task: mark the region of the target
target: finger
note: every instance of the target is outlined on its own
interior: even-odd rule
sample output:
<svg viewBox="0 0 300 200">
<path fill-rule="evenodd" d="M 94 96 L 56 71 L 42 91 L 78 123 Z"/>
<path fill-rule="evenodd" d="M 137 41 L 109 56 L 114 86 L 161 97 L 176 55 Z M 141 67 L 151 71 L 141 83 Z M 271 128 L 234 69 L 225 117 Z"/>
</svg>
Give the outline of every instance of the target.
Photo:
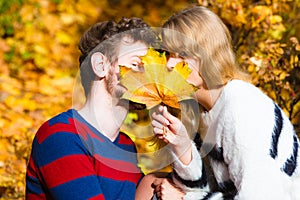
<svg viewBox="0 0 300 200">
<path fill-rule="evenodd" d="M 162 129 L 155 127 L 154 126 L 153 131 L 155 135 L 158 139 L 162 140 L 166 143 L 169 143 L 169 137 L 166 136 L 169 135 L 174 135 L 168 128 L 168 127 L 163 126 Z M 172 138 L 171 136 L 170 138 Z"/>
<path fill-rule="evenodd" d="M 168 126 L 170 124 L 168 120 L 166 119 L 167 118 L 162 115 L 162 114 L 155 112 L 152 114 L 152 118 L 162 124 L 166 126 Z"/>
<path fill-rule="evenodd" d="M 161 140 L 165 143 L 170 143 L 169 138 L 168 136 L 167 138 L 167 134 L 166 127 L 162 128 L 164 129 L 155 128 L 157 127 L 153 128 L 153 130 L 155 137 L 156 137 Z M 173 134 L 172 132 L 171 134 Z"/>
<path fill-rule="evenodd" d="M 160 135 L 162 136 L 158 136 L 158 139 L 162 140 L 163 142 L 168 144 L 169 143 L 171 142 L 167 139 L 166 138 L 164 135 Z"/>
<path fill-rule="evenodd" d="M 161 189 L 159 184 L 158 187 L 157 185 L 154 189 L 154 193 L 158 196 L 156 197 L 161 197 Z"/>
<path fill-rule="evenodd" d="M 167 144 L 171 142 L 162 134 L 161 135 L 157 134 L 156 137 L 161 140 L 165 143 L 167 143 Z"/>
<path fill-rule="evenodd" d="M 167 127 L 163 127 L 162 132 L 163 132 L 162 134 L 164 142 L 167 142 L 168 143 L 172 141 L 174 137 L 174 133 Z"/>
<path fill-rule="evenodd" d="M 157 138 L 161 140 L 165 141 L 165 139 L 163 135 L 157 135 Z"/>
<path fill-rule="evenodd" d="M 154 134 L 157 135 L 163 135 L 164 134 L 164 130 L 162 128 L 154 127 L 153 128 Z"/>
<path fill-rule="evenodd" d="M 169 179 L 168 178 L 164 178 L 161 182 L 160 186 L 162 190 L 163 189 L 168 188 L 168 186 L 172 185 L 171 184 Z"/>
<path fill-rule="evenodd" d="M 164 106 L 160 105 L 159 106 L 157 110 L 162 113 L 164 109 Z"/>
<path fill-rule="evenodd" d="M 169 183 L 167 179 L 165 178 L 164 178 L 161 183 L 160 186 L 160 196 L 161 200 L 166 199 L 165 197 L 167 192 L 168 188 L 166 184 L 168 184 Z"/>
<path fill-rule="evenodd" d="M 170 144 L 170 141 L 164 138 L 163 141 L 168 144 L 169 142 Z"/>
<path fill-rule="evenodd" d="M 159 191 L 154 193 L 156 194 L 156 196 L 158 200 L 161 200 L 161 192 Z"/>
<path fill-rule="evenodd" d="M 165 126 L 163 124 L 155 120 L 153 120 L 152 119 L 151 124 L 153 127 L 157 127 L 157 128 L 161 129 Z"/>
<path fill-rule="evenodd" d="M 169 113 L 166 106 L 164 106 L 163 109 L 162 113 L 163 117 L 167 120 L 169 124 L 168 125 L 171 123 L 173 123 L 177 121 L 178 119 L 176 117 Z"/>
<path fill-rule="evenodd" d="M 160 186 L 158 186 L 154 188 L 154 192 L 158 194 L 161 194 L 161 190 Z"/>
<path fill-rule="evenodd" d="M 154 187 L 156 187 L 160 185 L 162 180 L 159 178 L 155 178 L 157 179 L 154 179 L 153 183 L 152 183 Z"/>
</svg>

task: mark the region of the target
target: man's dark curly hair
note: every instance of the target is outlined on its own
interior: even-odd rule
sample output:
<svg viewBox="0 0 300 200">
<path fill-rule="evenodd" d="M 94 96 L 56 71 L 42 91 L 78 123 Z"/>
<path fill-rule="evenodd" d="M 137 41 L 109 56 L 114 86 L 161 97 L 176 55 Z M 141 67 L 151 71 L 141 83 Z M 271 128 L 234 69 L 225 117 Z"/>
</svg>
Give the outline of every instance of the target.
<svg viewBox="0 0 300 200">
<path fill-rule="evenodd" d="M 96 52 L 100 52 L 104 54 L 108 59 L 110 63 L 114 63 L 117 59 L 119 48 L 120 42 L 124 37 L 128 37 L 133 40 L 131 42 L 141 41 L 148 45 L 153 45 L 157 42 L 155 33 L 151 29 L 142 19 L 138 18 L 127 18 L 123 17 L 118 23 L 111 21 L 106 21 L 95 24 L 88 29 L 82 36 L 80 40 L 79 47 L 81 54 L 79 58 L 80 68 L 81 82 L 85 92 L 86 97 L 89 95 L 92 83 L 95 79 L 95 75 L 92 68 L 91 63 L 91 58 L 92 54 Z"/>
</svg>

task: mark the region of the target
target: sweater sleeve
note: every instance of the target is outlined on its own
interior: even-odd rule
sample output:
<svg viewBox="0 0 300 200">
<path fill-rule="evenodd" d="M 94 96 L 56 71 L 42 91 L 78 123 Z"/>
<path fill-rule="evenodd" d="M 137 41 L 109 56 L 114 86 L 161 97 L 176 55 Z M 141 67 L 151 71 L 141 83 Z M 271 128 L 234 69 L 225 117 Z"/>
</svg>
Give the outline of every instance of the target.
<svg viewBox="0 0 300 200">
<path fill-rule="evenodd" d="M 104 199 L 103 193 L 94 168 L 93 159 L 89 154 L 74 130 L 70 129 L 59 130 L 53 128 L 55 125 L 49 128 L 49 124 L 46 123 L 39 131 L 33 142 L 31 158 L 28 165 L 26 182 L 27 186 L 26 191 L 26 197 L 30 199 L 35 197 L 50 196 L 54 199 Z"/>
<path fill-rule="evenodd" d="M 192 158 L 191 162 L 187 165 L 183 164 L 177 157 L 173 152 L 171 153 L 174 160 L 173 167 L 173 169 L 177 172 L 178 176 L 182 179 L 194 181 L 195 180 L 199 180 L 202 176 L 202 162 L 201 157 L 194 143 L 192 143 Z"/>
<path fill-rule="evenodd" d="M 205 170 L 204 165 L 202 161 L 202 159 L 194 143 L 192 143 L 192 160 L 188 165 L 184 165 L 176 156 L 174 153 L 171 153 L 174 159 L 172 177 L 175 184 L 179 187 L 186 193 L 185 198 L 191 200 L 195 199 L 200 199 L 204 198 L 208 195 L 212 195 L 209 191 L 209 187 Z M 218 194 L 213 194 L 216 195 Z"/>
<path fill-rule="evenodd" d="M 271 199 L 275 200 L 286 199 L 286 195 L 284 191 L 288 185 L 282 184 L 283 175 L 280 171 L 280 167 L 270 155 L 270 149 L 272 138 L 272 133 L 274 125 L 274 109 L 273 104 L 259 98 L 253 99 L 253 97 L 245 95 L 244 98 L 237 101 L 235 99 L 231 99 L 230 104 L 227 105 L 226 110 L 224 130 L 222 142 L 223 150 L 224 160 L 228 167 L 230 179 L 233 181 L 238 193 L 235 198 L 247 200 L 254 199 Z"/>
</svg>

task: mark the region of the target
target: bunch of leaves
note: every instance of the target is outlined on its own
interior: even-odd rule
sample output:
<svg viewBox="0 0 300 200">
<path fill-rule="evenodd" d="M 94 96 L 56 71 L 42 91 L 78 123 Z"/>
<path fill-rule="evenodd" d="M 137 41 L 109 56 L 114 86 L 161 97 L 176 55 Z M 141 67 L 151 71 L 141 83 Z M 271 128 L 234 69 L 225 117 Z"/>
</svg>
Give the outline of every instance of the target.
<svg viewBox="0 0 300 200">
<path fill-rule="evenodd" d="M 127 88 L 127 90 L 122 97 L 123 98 L 138 103 L 147 105 L 146 106 L 148 110 L 160 104 L 163 104 L 175 108 L 180 109 L 179 102 L 187 99 L 191 99 L 194 91 L 194 87 L 188 83 L 186 79 L 188 78 L 191 72 L 186 62 L 179 62 L 172 70 L 168 70 L 166 65 L 167 61 L 165 53 L 161 53 L 157 51 L 152 48 L 149 48 L 147 53 L 145 56 L 141 56 L 141 60 L 143 64 L 142 70 L 136 71 L 126 66 L 120 66 L 121 83 Z"/>
<path fill-rule="evenodd" d="M 0 199 L 24 199 L 25 177 L 25 170 L 32 140 L 37 128 L 46 120 L 56 114 L 69 108 L 72 103 L 72 96 L 75 76 L 78 68 L 78 42 L 83 31 L 96 22 L 111 19 L 119 19 L 123 16 L 132 16 L 144 18 L 151 26 L 158 26 L 175 12 L 197 1 L 190 0 L 168 1 L 155 0 L 151 1 L 91 0 L 12 0 L 8 1 L 2 0 L 0 4 L 0 109 L 1 116 L 0 121 Z M 289 39 L 294 37 L 299 40 L 300 31 L 299 16 L 299 1 L 285 0 L 261 1 L 227 0 L 199 0 L 200 4 L 209 7 L 223 19 L 230 29 L 239 61 L 244 68 L 249 71 L 253 78 L 253 82 L 277 101 L 281 92 L 271 93 L 282 88 L 290 87 L 292 89 L 284 89 L 286 94 L 296 94 L 293 101 L 285 94 L 281 106 L 290 105 L 285 109 L 295 124 L 299 124 L 299 80 L 299 48 Z M 129 116 L 129 123 L 148 123 L 148 113 L 139 111 L 137 120 L 135 113 Z M 151 151 L 151 145 L 145 145 L 145 141 L 134 137 L 139 151 L 144 152 Z M 143 132 L 150 132 L 138 126 L 131 126 L 128 131 L 136 135 Z M 273 49 L 267 47 L 271 44 L 276 49 L 282 49 L 280 53 L 268 52 Z M 275 73 L 282 76 L 277 80 L 275 75 L 271 76 L 274 70 L 280 70 Z M 156 163 L 155 159 L 146 159 L 147 162 Z M 295 103 L 291 104 L 283 102 L 287 100 Z M 266 70 L 270 64 L 273 70 Z M 277 87 L 271 86 L 273 81 Z M 255 63 L 251 61 L 259 61 Z"/>
<path fill-rule="evenodd" d="M 184 101 L 186 102 L 192 99 L 195 90 L 194 86 L 188 83 L 188 80 L 191 73 L 191 70 L 186 62 L 178 62 L 173 69 L 168 69 L 167 64 L 167 60 L 165 52 L 162 53 L 150 47 L 146 55 L 141 56 L 141 62 L 144 64 L 138 68 L 127 66 L 120 66 L 120 73 L 121 77 L 120 81 L 127 89 L 122 98 L 141 104 L 146 105 L 147 111 L 151 110 L 155 110 L 157 105 L 164 105 L 168 107 L 168 111 L 174 116 L 181 117 L 181 108 L 180 103 Z M 169 152 L 164 148 L 166 144 L 162 141 L 157 139 L 153 134 L 153 130 L 152 126 L 146 126 L 144 127 L 137 123 L 130 127 L 135 129 L 135 134 L 130 134 L 131 131 L 127 131 L 136 144 L 139 151 L 138 157 L 140 161 L 139 164 L 144 173 L 148 173 L 159 170 L 160 171 L 170 171 L 171 169 L 169 165 Z"/>
</svg>

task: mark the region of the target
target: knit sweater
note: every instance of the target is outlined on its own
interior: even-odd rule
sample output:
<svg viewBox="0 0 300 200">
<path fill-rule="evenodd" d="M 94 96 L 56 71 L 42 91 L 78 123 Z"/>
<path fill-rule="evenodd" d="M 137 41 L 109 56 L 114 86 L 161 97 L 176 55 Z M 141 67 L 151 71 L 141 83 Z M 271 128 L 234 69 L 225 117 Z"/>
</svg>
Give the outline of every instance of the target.
<svg viewBox="0 0 300 200">
<path fill-rule="evenodd" d="M 219 193 L 216 195 L 210 192 L 207 175 L 205 171 L 203 161 L 194 143 L 193 146 L 193 160 L 189 165 L 185 166 L 177 159 L 174 163 L 174 176 L 175 182 L 187 192 L 186 199 L 209 199 L 214 196 L 215 199 L 225 199 L 260 200 L 272 199 L 273 200 L 300 200 L 300 163 L 299 140 L 290 121 L 282 110 L 266 95 L 252 84 L 237 80 L 231 80 L 224 88 L 216 103 L 210 111 L 201 113 L 201 134 L 203 142 L 200 150 L 202 157 L 207 156 L 218 186 L 218 190 L 222 192 L 223 196 Z"/>
<path fill-rule="evenodd" d="M 137 162 L 135 146 L 131 139 L 123 133 L 119 134 L 115 141 L 111 141 L 92 126 L 80 116 L 76 110 L 71 109 L 66 112 L 64 112 L 44 123 L 37 132 L 32 145 L 32 150 L 27 170 L 26 179 L 26 199 L 61 199 L 66 200 L 85 199 L 107 199 L 111 200 L 115 199 L 130 200 L 134 199 L 137 184 L 143 175 L 137 167 Z"/>
</svg>

